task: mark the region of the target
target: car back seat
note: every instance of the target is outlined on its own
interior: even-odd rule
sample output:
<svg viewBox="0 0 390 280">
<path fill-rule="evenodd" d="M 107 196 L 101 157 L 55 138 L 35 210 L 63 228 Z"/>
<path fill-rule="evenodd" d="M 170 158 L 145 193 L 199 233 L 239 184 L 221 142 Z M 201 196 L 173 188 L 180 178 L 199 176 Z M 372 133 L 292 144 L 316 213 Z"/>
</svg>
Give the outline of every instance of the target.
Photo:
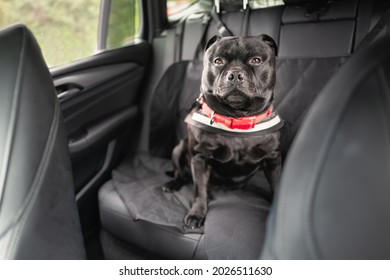
<svg viewBox="0 0 390 280">
<path fill-rule="evenodd" d="M 167 68 L 154 90 L 151 99 L 148 133 L 148 152 L 135 157 L 127 158 L 113 171 L 113 178 L 102 187 L 99 193 L 99 204 L 102 228 L 116 238 L 163 258 L 186 259 L 194 258 L 201 259 L 250 259 L 257 258 L 261 251 L 267 217 L 271 201 L 268 186 L 264 178 L 260 174 L 246 189 L 229 192 L 218 192 L 211 204 L 204 228 L 197 232 L 187 232 L 182 225 L 182 220 L 192 201 L 193 191 L 190 185 L 183 187 L 181 191 L 171 194 L 166 194 L 161 191 L 161 186 L 170 179 L 166 173 L 172 169 L 169 157 L 174 146 L 185 131 L 180 118 L 198 94 L 201 66 L 198 61 L 193 60 L 199 38 L 192 35 L 201 33 L 205 21 L 202 15 L 188 18 L 183 27 L 181 49 L 178 56 L 172 59 L 177 61 Z M 356 47 L 357 41 L 362 39 L 363 30 L 369 31 L 374 12 L 361 12 L 361 7 L 367 7 L 367 1 L 348 0 L 322 5 L 312 5 L 318 1 L 285 0 L 285 6 L 251 10 L 247 30 L 249 36 L 267 32 L 279 43 L 279 57 L 277 61 L 277 83 L 275 97 L 277 108 L 286 123 L 286 129 L 283 150 L 286 153 L 307 109 L 323 86 L 335 73 Z M 244 13 L 239 11 L 222 14 L 222 21 L 236 35 L 241 32 L 244 21 Z M 215 22 L 211 22 L 206 29 L 207 37 L 216 34 Z M 167 37 L 177 36 L 176 30 L 169 30 Z M 353 6 L 352 10 L 345 8 Z"/>
</svg>

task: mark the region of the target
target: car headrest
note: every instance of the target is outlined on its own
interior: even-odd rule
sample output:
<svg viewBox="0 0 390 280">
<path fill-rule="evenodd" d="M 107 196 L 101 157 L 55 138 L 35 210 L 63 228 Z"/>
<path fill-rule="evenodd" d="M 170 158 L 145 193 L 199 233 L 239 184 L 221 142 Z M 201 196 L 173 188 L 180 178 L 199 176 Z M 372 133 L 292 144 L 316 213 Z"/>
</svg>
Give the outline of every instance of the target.
<svg viewBox="0 0 390 280">
<path fill-rule="evenodd" d="M 287 4 L 286 2 L 294 3 L 296 4 L 290 4 L 285 7 L 282 18 L 282 24 L 291 24 L 303 22 L 310 22 L 344 20 L 352 20 L 356 17 L 357 13 L 358 2 L 357 0 L 325 2 L 323 1 L 285 0 L 283 1 Z"/>
</svg>

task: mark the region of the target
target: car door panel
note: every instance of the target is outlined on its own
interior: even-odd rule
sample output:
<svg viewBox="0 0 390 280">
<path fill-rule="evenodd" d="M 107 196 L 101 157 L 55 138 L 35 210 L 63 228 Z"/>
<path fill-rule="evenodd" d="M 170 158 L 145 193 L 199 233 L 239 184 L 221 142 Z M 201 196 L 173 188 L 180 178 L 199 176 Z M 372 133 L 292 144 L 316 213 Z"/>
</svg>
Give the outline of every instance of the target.
<svg viewBox="0 0 390 280">
<path fill-rule="evenodd" d="M 87 241 L 89 233 L 96 231 L 99 222 L 97 202 L 97 193 L 100 186 L 109 178 L 112 167 L 125 155 L 125 151 L 131 150 L 133 140 L 137 140 L 140 120 L 138 104 L 151 49 L 148 43 L 140 42 L 136 44 L 108 51 L 105 51 L 63 67 L 56 68 L 51 70 L 54 84 L 57 91 L 61 106 L 66 129 L 68 134 L 69 148 L 71 156 L 76 198 L 78 204 L 84 235 Z"/>
<path fill-rule="evenodd" d="M 138 110 L 137 106 L 133 106 L 128 109 L 124 109 L 107 117 L 102 120 L 95 123 L 91 123 L 78 130 L 78 133 L 69 139 L 69 148 L 72 158 L 81 157 L 86 155 L 91 152 L 94 148 L 98 148 L 108 143 L 116 137 L 118 130 L 136 118 L 138 114 Z"/>
<path fill-rule="evenodd" d="M 143 76 L 144 70 L 133 63 L 129 65 L 111 65 L 76 73 L 54 81 L 58 83 L 56 87 L 64 88 L 64 85 L 71 85 L 74 87 L 65 92 L 70 92 L 75 88 L 80 90 L 68 98 L 60 98 L 65 122 L 70 140 L 74 138 L 73 136 L 78 134 L 88 128 L 91 124 L 95 126 L 98 120 L 104 121 L 120 111 L 128 109 L 135 105 L 138 92 L 141 82 Z"/>
<path fill-rule="evenodd" d="M 150 51 L 148 43 L 142 43 L 114 50 L 103 52 L 65 67 L 59 68 L 52 71 L 53 80 L 59 96 L 67 131 L 74 172 L 75 187 L 77 192 L 97 173 L 105 157 L 104 151 L 109 143 L 123 136 L 123 130 L 134 125 L 138 118 L 137 101 Z M 94 158 L 100 153 L 99 159 Z"/>
</svg>

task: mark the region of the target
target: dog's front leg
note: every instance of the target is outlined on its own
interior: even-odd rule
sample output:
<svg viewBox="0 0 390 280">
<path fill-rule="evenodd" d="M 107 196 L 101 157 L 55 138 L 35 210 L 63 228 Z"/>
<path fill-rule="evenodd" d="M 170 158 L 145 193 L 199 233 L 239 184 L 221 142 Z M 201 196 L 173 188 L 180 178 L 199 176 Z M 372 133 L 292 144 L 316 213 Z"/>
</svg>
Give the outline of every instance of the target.
<svg viewBox="0 0 390 280">
<path fill-rule="evenodd" d="M 189 165 L 187 158 L 188 153 L 188 142 L 187 138 L 181 140 L 177 146 L 173 149 L 172 156 L 172 160 L 174 168 L 174 179 L 164 184 L 163 188 L 162 188 L 164 192 L 172 192 L 180 190 L 181 187 L 189 182 L 190 182 L 191 178 L 188 173 L 190 173 L 188 169 Z"/>
<path fill-rule="evenodd" d="M 196 154 L 196 155 L 192 157 L 191 164 L 191 168 L 192 174 L 195 190 L 195 199 L 191 208 L 189 212 L 186 216 L 184 220 L 185 225 L 193 229 L 196 228 L 201 227 L 203 224 L 207 213 L 208 187 L 211 171 L 211 166 L 207 164 L 207 160 L 200 154 Z"/>
<path fill-rule="evenodd" d="M 278 183 L 281 171 L 281 166 L 282 162 L 280 153 L 276 154 L 263 160 L 262 163 L 262 167 L 265 175 L 269 183 L 271 189 L 273 193 L 274 193 Z"/>
</svg>

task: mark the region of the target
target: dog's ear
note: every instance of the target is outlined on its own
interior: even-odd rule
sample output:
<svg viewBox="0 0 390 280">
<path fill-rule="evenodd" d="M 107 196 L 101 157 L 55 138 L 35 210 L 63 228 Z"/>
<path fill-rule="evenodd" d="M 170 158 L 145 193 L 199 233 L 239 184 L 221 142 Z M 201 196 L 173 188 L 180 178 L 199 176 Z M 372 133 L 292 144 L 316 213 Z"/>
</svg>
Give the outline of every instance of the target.
<svg viewBox="0 0 390 280">
<path fill-rule="evenodd" d="M 271 47 L 274 51 L 276 57 L 278 54 L 278 48 L 276 43 L 273 38 L 268 35 L 264 34 L 259 34 L 258 36 L 266 43 L 271 46 Z"/>
<path fill-rule="evenodd" d="M 221 39 L 221 37 L 217 35 L 214 36 L 208 40 L 207 44 L 206 45 L 205 50 L 206 50 L 212 45 L 216 42 Z"/>
</svg>

